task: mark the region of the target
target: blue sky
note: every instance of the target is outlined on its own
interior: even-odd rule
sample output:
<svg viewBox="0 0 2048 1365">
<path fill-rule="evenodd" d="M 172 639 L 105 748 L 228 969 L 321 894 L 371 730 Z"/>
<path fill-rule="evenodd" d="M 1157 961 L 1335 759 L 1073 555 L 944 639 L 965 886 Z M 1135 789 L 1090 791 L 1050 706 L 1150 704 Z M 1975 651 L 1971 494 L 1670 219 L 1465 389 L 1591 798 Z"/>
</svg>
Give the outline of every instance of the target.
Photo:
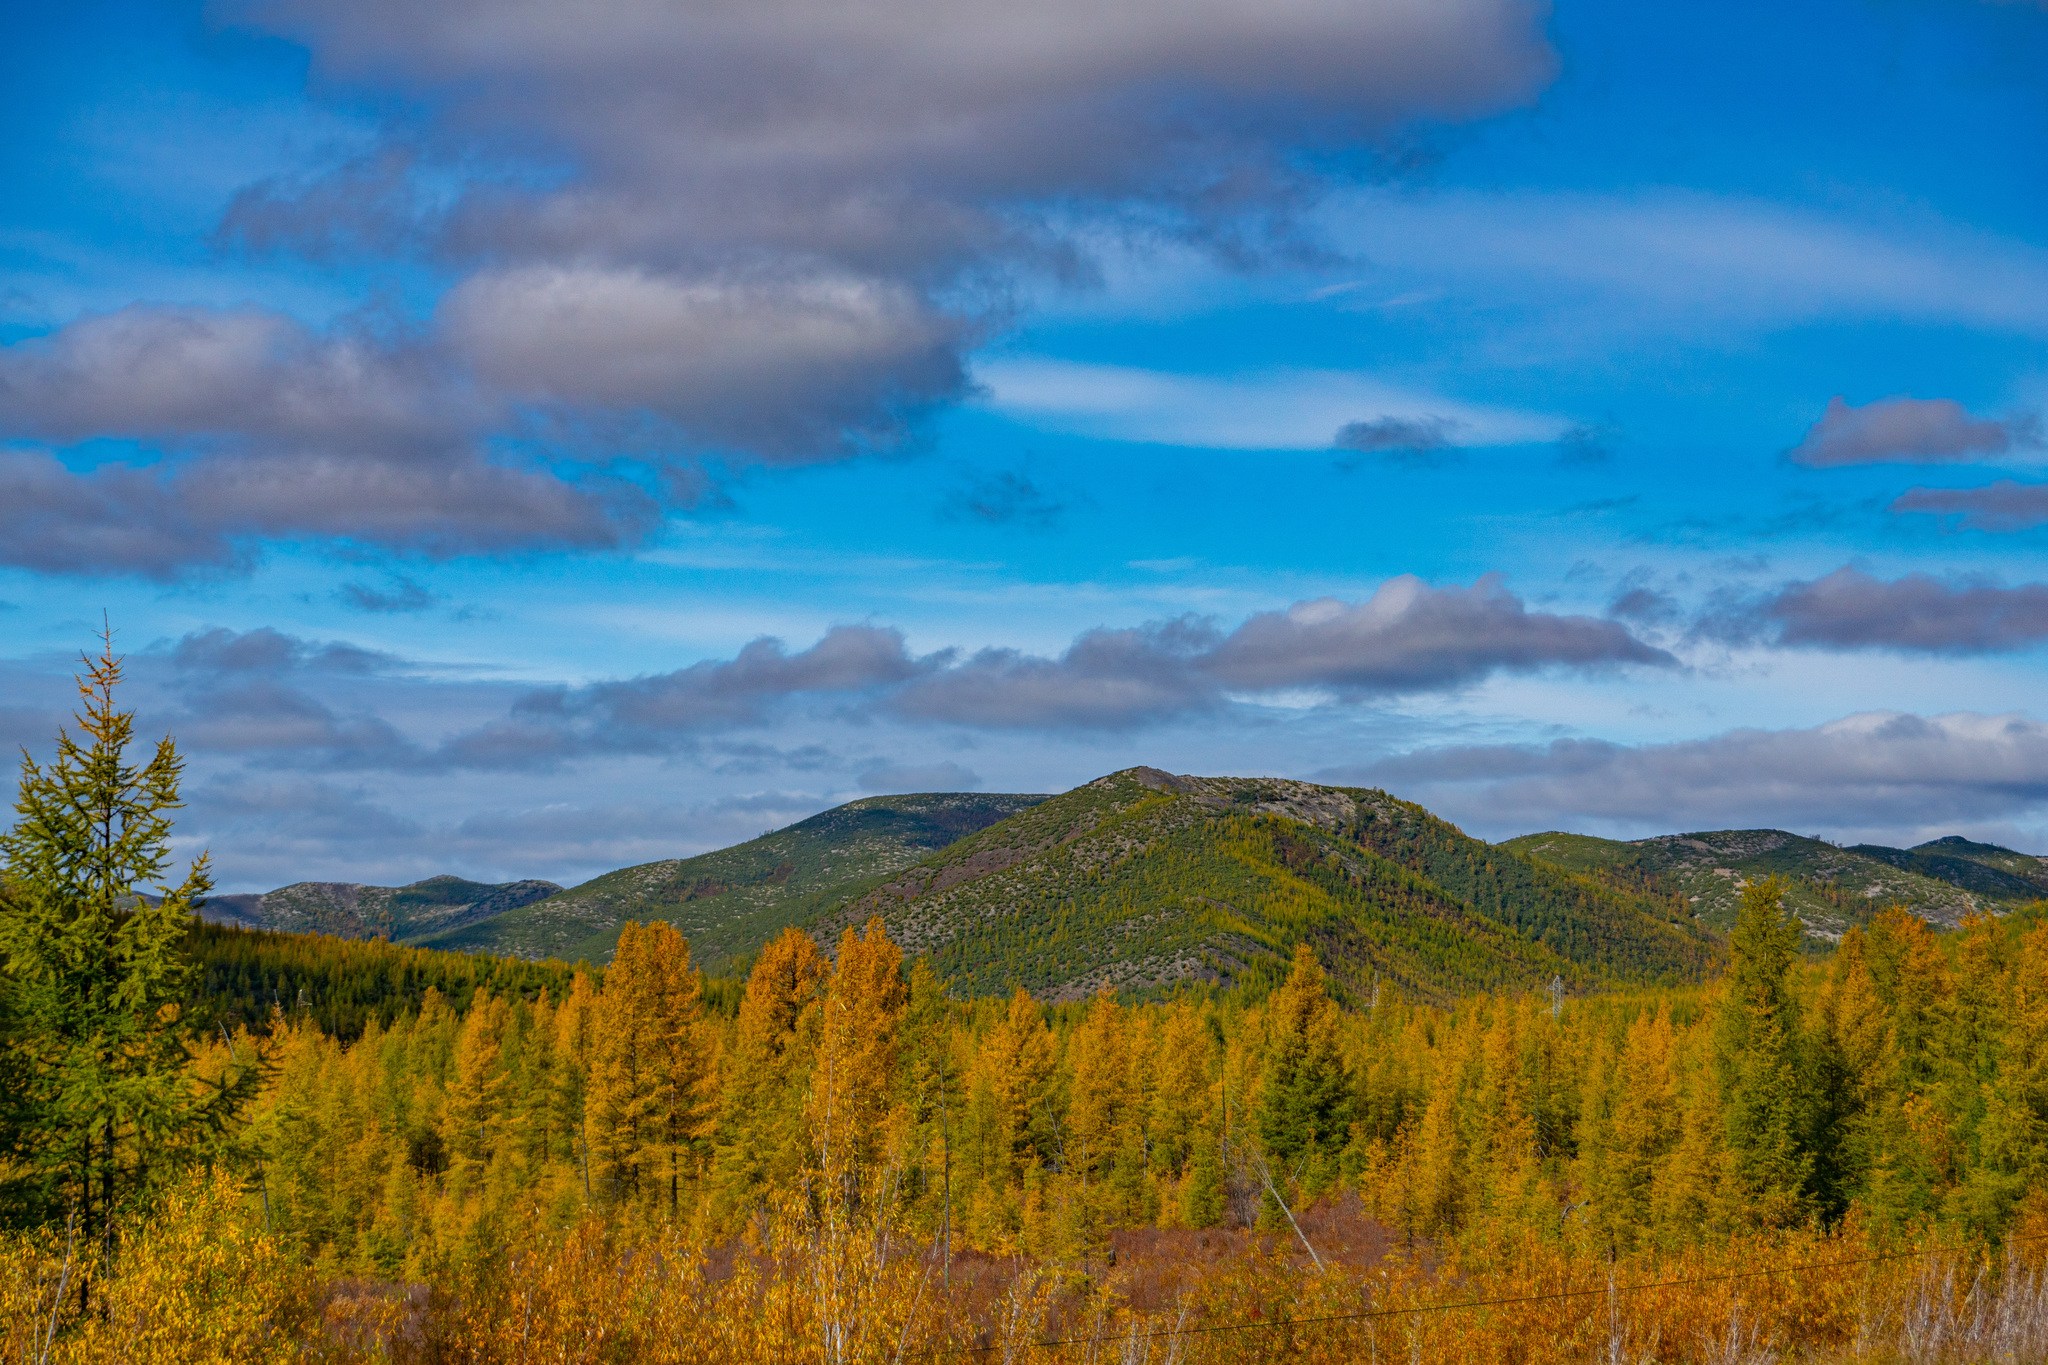
<svg viewBox="0 0 2048 1365">
<path fill-rule="evenodd" d="M 860 794 L 919 789 L 1058 790 L 1127 764 L 1383 784 L 1491 837 L 1557 827 L 1620 835 L 1753 825 L 1896 843 L 1961 832 L 2048 854 L 2048 709 L 2043 709 L 2048 379 L 2048 8 L 1967 0 L 1636 6 L 1490 0 L 929 7 L 919 0 L 695 6 L 466 0 L 422 14 L 395 1 L 249 0 L 212 6 L 99 4 L 3 14 L 0 242 L 0 737 L 42 754 L 68 706 L 68 663 L 107 613 L 131 659 L 132 701 L 190 755 L 185 841 L 211 849 L 229 891 L 314 879 L 581 877 L 738 840 Z"/>
</svg>

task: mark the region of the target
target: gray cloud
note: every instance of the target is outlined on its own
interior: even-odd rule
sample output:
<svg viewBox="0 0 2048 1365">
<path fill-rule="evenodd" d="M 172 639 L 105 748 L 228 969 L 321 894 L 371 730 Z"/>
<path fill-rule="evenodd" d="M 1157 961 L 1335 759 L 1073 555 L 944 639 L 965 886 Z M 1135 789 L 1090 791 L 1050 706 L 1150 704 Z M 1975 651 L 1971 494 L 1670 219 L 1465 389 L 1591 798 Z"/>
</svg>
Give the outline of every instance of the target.
<svg viewBox="0 0 2048 1365">
<path fill-rule="evenodd" d="M 1791 583 L 1753 609 L 1760 620 L 1777 626 L 1779 643 L 1838 649 L 1881 648 L 1923 653 L 1978 654 L 2029 648 L 2048 638 L 2048 583 L 2005 587 L 1979 580 L 1945 581 L 1917 572 L 1892 581 L 1881 580 L 1846 566 L 1818 580 Z"/>
<path fill-rule="evenodd" d="M 389 589 L 380 589 L 361 583 L 351 582 L 343 584 L 336 594 L 338 599 L 357 610 L 380 614 L 396 614 L 420 612 L 433 606 L 441 599 L 416 582 L 402 575 L 394 575 Z"/>
<path fill-rule="evenodd" d="M 297 861 L 287 864 L 287 880 L 299 880 L 311 874 L 295 870 L 313 859 L 329 859 L 335 843 L 354 844 L 372 841 L 392 852 L 425 832 L 418 822 L 396 815 L 360 788 L 348 788 L 317 780 L 293 778 L 278 780 L 215 780 L 191 792 L 191 819 L 201 837 L 231 839 L 243 860 L 283 856 Z"/>
<path fill-rule="evenodd" d="M 1252 617 L 1227 635 L 1211 622 L 1192 617 L 1084 633 L 1056 658 L 991 648 L 959 660 L 949 651 L 912 660 L 895 632 L 840 627 L 806 655 L 784 656 L 777 642 L 756 642 L 731 663 L 707 663 L 673 674 L 568 693 L 536 694 L 524 700 L 505 728 L 474 737 L 516 756 L 588 738 L 646 751 L 705 726 L 758 723 L 770 698 L 826 691 L 859 698 L 888 714 L 911 720 L 1000 729 L 1123 729 L 1219 709 L 1232 693 L 1323 687 L 1351 700 L 1460 686 L 1500 671 L 1674 664 L 1672 656 L 1644 644 L 1613 620 L 1530 612 L 1491 575 L 1470 588 L 1434 589 L 1411 577 L 1392 579 L 1363 603 L 1323 599 Z M 827 649 L 840 662 L 812 679 L 809 657 Z"/>
<path fill-rule="evenodd" d="M 541 548 L 608 547 L 629 543 L 645 531 L 653 508 L 637 489 L 599 475 L 569 478 L 492 461 L 481 444 L 493 413 L 432 350 L 346 333 L 319 336 L 278 315 L 249 310 L 135 308 L 78 320 L 56 332 L 0 348 L 0 436 L 63 443 L 108 436 L 156 444 L 167 457 L 147 469 L 113 464 L 80 473 L 37 449 L 0 450 L 0 561 L 47 571 L 172 576 L 195 565 L 234 566 L 247 561 L 249 542 L 278 535 L 332 539 L 446 555 Z"/>
<path fill-rule="evenodd" d="M 954 490 L 942 503 L 940 515 L 949 519 L 974 520 L 993 525 L 1021 526 L 1039 530 L 1051 530 L 1070 507 L 1068 501 L 1049 492 L 1021 471 L 999 471 L 973 480 L 969 486 Z"/>
<path fill-rule="evenodd" d="M 244 444 L 270 449 L 368 450 L 425 455 L 460 443 L 476 414 L 430 352 L 343 331 L 323 337 L 276 313 L 253 309 L 167 308 L 139 305 L 79 319 L 55 332 L 0 348 L 0 420 L 15 435 L 65 443 L 107 435 L 180 444 Z"/>
<path fill-rule="evenodd" d="M 154 646 L 152 651 L 166 654 L 177 669 L 214 673 L 273 672 L 296 669 L 362 674 L 399 664 L 395 656 L 338 642 L 315 643 L 282 633 L 271 627 L 261 627 L 240 633 L 218 627 L 189 633 L 173 643 Z"/>
<path fill-rule="evenodd" d="M 984 649 L 958 664 L 926 676 L 891 700 L 891 710 L 912 719 L 997 728 L 1126 728 L 1219 706 L 1222 699 L 1217 685 L 1199 670 L 1200 653 L 1215 642 L 1215 631 L 1204 623 L 1187 619 L 1122 630 L 1096 629 L 1084 633 L 1057 659 L 1002 649 Z"/>
<path fill-rule="evenodd" d="M 748 643 L 731 661 L 705 661 L 668 673 L 577 688 L 543 688 L 518 697 L 508 717 L 455 737 L 437 754 L 436 763 L 457 767 L 534 767 L 594 753 L 665 753 L 688 749 L 702 733 L 763 724 L 773 703 L 796 695 L 861 695 L 903 682 L 942 661 L 911 659 L 899 631 L 865 626 L 836 626 L 811 648 L 790 655 L 781 641 L 764 637 Z"/>
<path fill-rule="evenodd" d="M 490 881 L 541 875 L 568 883 L 614 868 L 731 845 L 808 816 L 841 800 L 827 792 L 738 794 L 687 805 L 651 800 L 564 799 L 524 807 L 488 805 L 460 819 L 418 818 L 392 810 L 382 792 L 317 778 L 223 777 L 193 786 L 182 835 L 194 845 L 209 845 L 233 867 L 231 889 L 264 890 L 308 878 L 399 884 L 447 872 Z"/>
<path fill-rule="evenodd" d="M 1649 625 L 1668 624 L 1679 617 L 1679 608 L 1675 598 L 1663 591 L 1646 586 L 1630 586 L 1620 591 L 1608 607 L 1608 614 L 1616 618 Z"/>
<path fill-rule="evenodd" d="M 695 279 L 636 268 L 536 265 L 481 273 L 459 284 L 441 304 L 450 344 L 486 382 L 523 401 L 571 413 L 600 409 L 664 418 L 697 445 L 739 450 L 774 459 L 799 460 L 897 438 L 918 410 L 961 395 L 967 383 L 958 354 L 973 329 L 936 311 L 908 287 L 850 276 L 789 279 Z"/>
<path fill-rule="evenodd" d="M 532 0 L 461 0 L 428 11 L 392 0 L 239 0 L 225 17 L 305 43 L 327 88 L 367 89 L 431 112 L 396 121 L 389 145 L 310 178 L 249 186 L 229 210 L 222 238 L 262 251 L 422 253 L 476 272 L 449 293 L 439 316 L 450 351 L 508 394 L 604 432 L 648 418 L 681 441 L 781 460 L 820 458 L 897 438 L 920 409 L 964 391 L 960 352 L 1006 311 L 1017 271 L 1080 281 L 1092 270 L 1080 243 L 1094 225 L 1196 237 L 1235 257 L 1295 246 L 1292 222 L 1321 179 L 1299 151 L 1367 146 L 1417 119 L 1473 118 L 1529 99 L 1556 69 L 1534 0 L 1399 0 L 1365 7 L 1323 0 L 1277 9 L 1230 0 L 1103 6 L 1066 0 L 1022 10 L 990 0 L 945 7 L 887 0 L 854 13 L 814 0 L 786 0 L 726 9 L 601 0 L 568 14 Z"/>
<path fill-rule="evenodd" d="M 1325 771 L 1321 779 L 1377 783 L 1493 834 L 1587 825 L 1641 833 L 1778 825 L 1803 832 L 1881 828 L 1912 830 L 1946 822 L 2011 818 L 2048 804 L 2048 726 L 2020 715 L 1951 714 L 1931 717 L 1870 711 L 1805 730 L 1741 729 L 1699 740 L 1631 747 L 1593 740 L 1562 740 L 1543 746 L 1504 745 L 1426 749 L 1363 767 Z"/>
<path fill-rule="evenodd" d="M 1333 438 L 1333 445 L 1341 450 L 1380 455 L 1403 462 L 1427 464 L 1437 462 L 1455 446 L 1454 436 L 1462 424 L 1451 419 L 1435 417 L 1417 419 L 1384 416 L 1370 421 L 1353 421 L 1340 428 Z"/>
<path fill-rule="evenodd" d="M 171 731 L 182 746 L 210 753 L 254 756 L 267 765 L 295 767 L 312 763 L 343 768 L 404 768 L 418 765 L 418 750 L 384 719 L 373 714 L 341 715 L 323 701 L 274 678 L 256 677 L 216 686 L 191 695 L 183 712 L 171 718 Z"/>
<path fill-rule="evenodd" d="M 2048 524 L 2048 485 L 2019 483 L 2012 480 L 1999 480 L 1987 486 L 1969 489 L 1911 488 L 1892 503 L 1891 510 L 1896 513 L 1924 513 L 1957 518 L 1962 526 L 1992 532 L 2014 532 Z"/>
<path fill-rule="evenodd" d="M 904 765 L 884 762 L 875 764 L 860 771 L 856 779 L 863 790 L 879 793 L 910 793 L 944 791 L 971 791 L 983 785 L 980 776 L 962 765 L 948 761 L 921 765 Z"/>
<path fill-rule="evenodd" d="M 196 567 L 245 568 L 269 538 L 325 539 L 439 556 L 634 545 L 665 507 L 703 495 L 706 458 L 784 462 L 837 458 L 904 440 L 923 413 L 968 391 L 961 355 L 1010 318 L 1021 279 L 1084 282 L 1094 274 L 1085 244 L 1099 232 L 1198 239 L 1234 259 L 1304 249 L 1295 225 L 1343 151 L 1387 144 L 1414 120 L 1474 118 L 1529 100 L 1555 72 L 1540 0 L 1313 0 L 1278 8 L 1228 0 L 932 5 L 886 0 L 855 12 L 814 0 L 719 8 L 602 0 L 567 11 L 535 0 L 466 0 L 425 8 L 392 0 L 229 0 L 217 17 L 305 44 L 318 89 L 390 110 L 384 142 L 332 166 L 245 187 L 225 213 L 216 240 L 258 254 L 420 259 L 456 282 L 413 336 L 309 328 L 260 309 L 132 307 L 0 349 L 0 439 L 59 449 L 106 437 L 136 440 L 166 457 L 150 467 L 71 468 L 40 447 L 0 453 L 0 562 L 60 573 L 174 576 Z"/>
<path fill-rule="evenodd" d="M 1348 143 L 1417 116 L 1463 118 L 1526 100 L 1554 71 L 1539 6 L 1507 0 L 1355 6 L 1321 0 L 1280 10 L 1215 0 L 1192 7 L 1151 0 L 1113 10 L 1069 0 L 1021 11 L 987 0 L 942 9 L 894 0 L 852 14 L 816 0 L 777 0 L 731 12 L 604 0 L 568 14 L 532 0 L 463 0 L 427 11 L 392 0 L 243 0 L 229 14 L 307 43 L 322 78 L 432 95 L 447 114 L 432 131 L 455 148 L 534 139 L 577 158 L 579 178 L 530 197 L 502 184 L 471 191 L 443 226 L 453 246 L 480 240 L 546 257 L 688 258 L 733 251 L 864 262 L 901 278 L 1018 245 L 1014 208 L 1042 200 L 1126 200 L 1173 205 L 1271 192 L 1283 150 L 1298 144 Z M 390 166 L 357 161 L 341 173 L 378 189 L 328 211 L 390 198 Z M 281 233 L 282 198 L 275 187 L 263 194 L 274 241 Z"/>
<path fill-rule="evenodd" d="M 647 678 L 527 692 L 502 719 L 457 736 L 433 760 L 457 767 L 539 767 L 601 752 L 660 753 L 687 751 L 708 733 L 765 723 L 778 703 L 802 697 L 845 700 L 855 709 L 915 721 L 997 729 L 1119 730 L 1220 709 L 1234 693 L 1321 687 L 1350 701 L 1468 685 L 1497 671 L 1675 665 L 1671 655 L 1642 643 L 1616 621 L 1529 611 L 1494 575 L 1468 588 L 1435 589 L 1409 576 L 1388 581 L 1364 603 L 1324 599 L 1254 616 L 1227 635 L 1212 622 L 1192 617 L 1082 633 L 1056 658 L 991 647 L 962 659 L 949 650 L 913 658 L 897 630 L 837 626 L 809 650 L 790 655 L 779 640 L 757 639 L 730 661 L 708 661 Z"/>
<path fill-rule="evenodd" d="M 1252 689 L 1321 686 L 1362 694 L 1426 690 L 1475 681 L 1497 670 L 1528 671 L 1553 665 L 1584 668 L 1632 664 L 1673 667 L 1675 660 L 1665 652 L 1642 643 L 1617 621 L 1528 611 L 1496 575 L 1486 575 L 1469 588 L 1432 588 L 1411 575 L 1388 580 L 1364 603 L 1325 598 L 1249 618 L 1204 661 L 1207 670 L 1228 686 Z"/>
<path fill-rule="evenodd" d="M 1615 446 L 1622 434 L 1618 427 L 1603 423 L 1580 423 L 1560 434 L 1555 443 L 1559 464 L 1569 466 L 1587 466 L 1603 464 L 1612 458 Z"/>
<path fill-rule="evenodd" d="M 1815 468 L 1890 463 L 1922 464 L 1972 462 L 2003 455 L 2015 447 L 2038 443 L 2038 425 L 2031 417 L 2002 421 L 1974 418 L 1959 404 L 1949 399 L 1924 400 L 1896 396 L 1853 408 L 1840 395 L 1830 400 L 1823 414 L 1791 453 L 1792 461 Z"/>
</svg>

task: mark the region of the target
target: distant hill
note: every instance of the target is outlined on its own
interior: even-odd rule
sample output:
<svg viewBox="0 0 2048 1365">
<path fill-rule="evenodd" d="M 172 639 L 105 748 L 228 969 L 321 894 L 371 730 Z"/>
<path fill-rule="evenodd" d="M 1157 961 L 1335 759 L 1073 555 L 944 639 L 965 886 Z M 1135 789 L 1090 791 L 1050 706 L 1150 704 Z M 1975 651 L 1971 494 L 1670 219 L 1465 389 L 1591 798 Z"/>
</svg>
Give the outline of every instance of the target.
<svg viewBox="0 0 2048 1365">
<path fill-rule="evenodd" d="M 1575 989 L 1620 980 L 1695 979 L 1712 969 L 1721 951 L 1678 898 L 1612 886 L 1467 837 L 1422 808 L 1379 792 L 1282 780 L 1184 777 L 1139 767 L 1097 779 L 952 844 L 822 915 L 812 927 L 829 945 L 840 929 L 879 913 L 907 952 L 929 954 L 957 995 L 999 994 L 1022 984 L 1044 998 L 1074 1000 L 1104 986 L 1140 990 L 1188 981 L 1243 982 L 1274 978 L 1298 941 L 1314 941 L 1343 991 L 1362 1000 L 1379 984 L 1413 996 L 1440 1001 L 1474 990 L 1526 989 L 1560 977 Z"/>
<path fill-rule="evenodd" d="M 489 885 L 442 874 L 399 888 L 335 882 L 301 882 L 260 894 L 234 894 L 209 897 L 200 910 L 201 919 L 223 925 L 300 933 L 318 933 L 353 939 L 381 938 L 403 942 L 458 929 L 497 916 L 563 890 L 554 883 L 534 879 Z"/>
<path fill-rule="evenodd" d="M 717 852 L 623 868 L 504 913 L 423 939 L 431 947 L 539 958 L 609 962 L 623 921 L 670 920 L 689 938 L 697 964 L 719 971 L 755 951 L 787 925 L 805 923 L 824 910 L 920 861 L 932 852 L 1043 802 L 1043 795 L 940 793 L 873 797 L 849 803 L 756 839 Z"/>
<path fill-rule="evenodd" d="M 1736 830 L 1661 836 L 1628 842 L 1555 832 L 1521 836 L 1501 845 L 1571 871 L 1614 877 L 1682 897 L 1707 925 L 1724 930 L 1733 924 L 1742 890 L 1753 880 L 1776 874 L 1789 879 L 1788 898 L 1815 938 L 1832 941 L 1882 905 L 1900 904 L 1931 921 L 1952 927 L 1971 912 L 2002 912 L 2048 895 L 2048 860 L 1951 836 L 1904 850 L 1869 844 L 1844 847 L 1778 830 Z"/>
</svg>

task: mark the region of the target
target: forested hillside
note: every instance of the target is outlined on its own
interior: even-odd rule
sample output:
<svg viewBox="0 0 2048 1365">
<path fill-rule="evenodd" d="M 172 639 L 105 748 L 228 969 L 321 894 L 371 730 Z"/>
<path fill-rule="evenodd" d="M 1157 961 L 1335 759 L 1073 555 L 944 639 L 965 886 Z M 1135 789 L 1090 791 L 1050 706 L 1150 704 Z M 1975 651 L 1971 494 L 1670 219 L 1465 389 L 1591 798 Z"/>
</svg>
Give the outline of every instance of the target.
<svg viewBox="0 0 2048 1365">
<path fill-rule="evenodd" d="M 628 920 L 672 922 L 693 941 L 700 961 L 715 970 L 749 955 L 791 923 L 800 923 L 942 847 L 1044 800 L 1036 795 L 938 793 L 872 797 L 846 804 L 753 840 L 707 854 L 619 869 L 487 921 L 423 940 L 434 947 L 564 960 L 609 961 L 621 924 Z"/>
<path fill-rule="evenodd" d="M 340 1040 L 354 1040 L 371 1024 L 386 1027 L 420 1009 L 429 991 L 459 1014 L 479 991 L 501 998 L 533 999 L 547 991 L 559 998 L 567 988 L 571 969 L 560 963 L 537 963 L 521 959 L 451 953 L 321 934 L 290 934 L 201 923 L 193 925 L 183 944 L 194 968 L 184 1007 L 185 1016 L 201 1030 L 248 1028 L 267 1033 L 277 1021 L 314 1027 Z"/>
<path fill-rule="evenodd" d="M 416 939 L 475 924 L 558 892 L 563 888 L 549 881 L 528 880 L 486 885 L 445 874 L 400 887 L 330 882 L 301 882 L 260 894 L 210 895 L 199 911 L 204 920 L 248 928 L 401 941 Z"/>
<path fill-rule="evenodd" d="M 1904 850 L 1869 844 L 1845 847 L 1776 830 L 1737 830 L 1662 836 L 1626 842 L 1555 832 L 1518 837 L 1501 845 L 1560 867 L 1678 898 L 1691 907 L 1704 923 L 1723 932 L 1732 926 L 1743 889 L 1752 882 L 1774 875 L 1786 879 L 1786 895 L 1816 942 L 1832 942 L 1885 905 L 1900 905 L 1939 924 L 1953 928 L 1971 913 L 2001 913 L 2048 895 L 2048 861 L 1951 836 Z"/>
<path fill-rule="evenodd" d="M 1520 988 L 1558 978 L 1574 990 L 1603 982 L 1701 978 L 1718 952 L 1680 901 L 1596 882 L 1472 840 L 1420 808 L 1380 793 L 1271 779 L 1180 777 L 1141 767 L 1103 777 L 953 844 L 821 918 L 816 928 L 828 942 L 845 926 L 879 914 L 909 951 L 926 955 L 957 994 L 1003 994 L 1020 986 L 1054 1000 L 1084 998 L 1098 989 L 1159 990 L 1190 981 L 1248 984 L 1274 980 L 1301 941 L 1317 945 L 1346 999 L 1368 999 L 1376 989 L 1437 1001 L 1473 991 Z"/>
</svg>

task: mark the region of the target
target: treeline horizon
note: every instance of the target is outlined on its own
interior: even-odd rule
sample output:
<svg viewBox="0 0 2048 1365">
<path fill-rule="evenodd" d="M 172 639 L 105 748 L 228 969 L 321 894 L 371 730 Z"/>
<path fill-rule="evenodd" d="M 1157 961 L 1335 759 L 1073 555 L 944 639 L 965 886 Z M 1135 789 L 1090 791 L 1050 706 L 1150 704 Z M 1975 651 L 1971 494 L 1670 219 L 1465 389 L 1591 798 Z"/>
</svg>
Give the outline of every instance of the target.
<svg viewBox="0 0 2048 1365">
<path fill-rule="evenodd" d="M 394 1276 L 489 1252 L 521 1218 L 563 1228 L 591 1215 L 642 1228 L 677 1222 L 729 1237 L 815 1174 L 815 1109 L 827 1094 L 857 1110 L 856 1163 L 890 1170 L 894 1218 L 915 1236 L 965 1249 L 1083 1263 L 1121 1226 L 1287 1228 L 1291 1213 L 1324 1196 L 1355 1190 L 1369 1213 L 1413 1241 L 1484 1240 L 1532 1234 L 1606 1256 L 1644 1244 L 1676 1249 L 1748 1230 L 1862 1223 L 1893 1237 L 1944 1225 L 1995 1241 L 2048 1166 L 2048 926 L 1983 918 L 1947 935 L 1900 911 L 1885 912 L 1820 962 L 1800 957 L 1797 926 L 1768 882 L 1750 890 L 1726 975 L 1714 984 L 1579 996 L 1477 996 L 1446 1010 L 1393 998 L 1352 1010 L 1333 1002 L 1309 945 L 1268 997 L 1043 1006 L 1020 990 L 1006 1000 L 950 1000 L 926 961 L 905 962 L 878 920 L 845 936 L 835 962 L 795 929 L 762 951 L 736 1000 L 690 969 L 687 945 L 668 924 L 629 925 L 611 968 L 511 995 L 477 982 L 465 1011 L 430 984 L 419 1006 L 343 1040 L 303 1011 L 219 1046 L 256 1052 L 266 1073 L 244 1139 L 277 1230 L 335 1271 Z"/>
</svg>

